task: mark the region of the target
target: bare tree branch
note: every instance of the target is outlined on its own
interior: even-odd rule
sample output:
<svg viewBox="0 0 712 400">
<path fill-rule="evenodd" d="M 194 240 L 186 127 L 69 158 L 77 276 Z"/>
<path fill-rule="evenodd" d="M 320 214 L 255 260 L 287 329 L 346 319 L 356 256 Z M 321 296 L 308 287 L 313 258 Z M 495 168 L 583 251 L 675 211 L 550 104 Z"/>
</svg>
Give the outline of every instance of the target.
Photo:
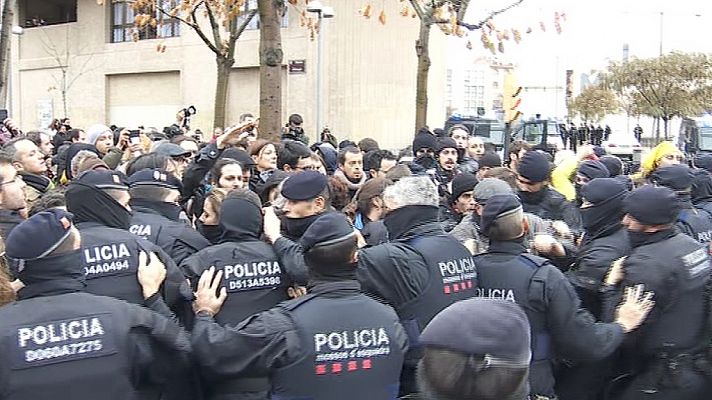
<svg viewBox="0 0 712 400">
<path fill-rule="evenodd" d="M 458 19 L 457 24 L 471 31 L 480 29 L 490 20 L 494 17 L 507 11 L 521 4 L 525 0 L 518 0 L 507 6 L 497 10 L 490 12 L 490 14 L 479 22 L 475 24 L 470 24 L 465 22 Z M 452 22 L 448 20 L 439 20 L 437 21 L 432 21 L 432 23 L 439 24 L 444 24 Z"/>
<path fill-rule="evenodd" d="M 214 42 L 217 48 L 222 48 L 222 39 L 220 33 L 220 27 L 210 6 L 209 3 L 205 2 L 205 6 L 210 24 Z"/>
<path fill-rule="evenodd" d="M 258 9 L 255 9 L 246 14 L 242 23 L 238 26 L 236 23 L 231 25 L 230 35 L 228 47 L 228 58 L 233 60 L 235 50 L 236 42 L 241 35 L 247 27 L 258 11 Z"/>
</svg>

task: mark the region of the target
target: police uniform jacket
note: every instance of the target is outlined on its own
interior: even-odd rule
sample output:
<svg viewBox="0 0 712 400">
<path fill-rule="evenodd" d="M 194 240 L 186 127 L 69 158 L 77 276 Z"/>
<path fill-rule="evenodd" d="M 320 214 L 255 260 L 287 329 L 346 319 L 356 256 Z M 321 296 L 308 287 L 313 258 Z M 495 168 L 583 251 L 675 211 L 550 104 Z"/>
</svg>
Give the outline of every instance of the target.
<svg viewBox="0 0 712 400">
<path fill-rule="evenodd" d="M 695 207 L 688 201 L 681 201 L 682 207 L 677 220 L 676 225 L 679 230 L 686 235 L 691 237 L 699 243 L 706 244 L 708 245 L 712 240 L 712 215 L 703 209 Z"/>
<path fill-rule="evenodd" d="M 707 249 L 691 238 L 672 229 L 646 235 L 639 241 L 633 240 L 634 251 L 624 260 L 624 277 L 619 288 L 643 284 L 646 291 L 653 291 L 655 296 L 655 306 L 641 327 L 632 333 L 626 344 L 635 349 L 630 356 L 641 361 L 641 365 L 650 366 L 649 361 L 664 355 L 673 356 L 677 354 L 698 352 L 705 339 L 705 328 L 707 323 L 705 285 L 710 278 L 711 267 Z M 612 318 L 615 311 L 614 302 L 610 301 L 607 310 L 607 318 Z M 619 293 L 609 289 L 606 296 L 612 296 Z"/>
<path fill-rule="evenodd" d="M 136 277 L 139 260 L 139 252 L 143 251 L 155 253 L 166 267 L 166 277 L 161 292 L 166 304 L 181 317 L 185 316 L 185 307 L 192 298 L 192 292 L 185 281 L 185 277 L 172 260 L 161 248 L 143 239 L 124 230 L 109 227 L 93 222 L 84 222 L 75 224 L 82 236 L 82 263 L 85 271 L 86 283 L 86 291 L 93 294 L 113 297 L 140 305 L 143 301 L 142 289 Z"/>
<path fill-rule="evenodd" d="M 396 315 L 391 308 L 361 294 L 359 284 L 352 280 L 333 282 L 317 282 L 309 288 L 309 295 L 283 303 L 272 309 L 252 316 L 236 326 L 222 327 L 205 314 L 198 314 L 192 336 L 192 342 L 195 356 L 204 374 L 228 378 L 249 371 L 253 374 L 272 377 L 272 399 L 394 399 L 397 395 L 399 378 L 404 354 L 407 348 L 407 339 Z"/>
<path fill-rule="evenodd" d="M 422 349 L 416 344 L 420 333 L 435 315 L 454 302 L 474 296 L 477 283 L 477 272 L 471 255 L 467 249 L 453 238 L 443 232 L 437 220 L 438 211 L 436 207 L 419 206 L 409 206 L 391 212 L 387 218 L 399 218 L 398 224 L 392 224 L 388 232 L 393 235 L 391 242 L 360 250 L 359 256 L 357 276 L 365 291 L 383 300 L 394 307 L 411 341 L 411 347 L 405 363 L 413 368 L 421 356 Z M 391 230 L 394 225 L 399 226 Z"/>
<path fill-rule="evenodd" d="M 131 201 L 132 215 L 129 232 L 141 237 L 159 246 L 174 260 L 176 264 L 180 264 L 185 258 L 209 246 L 210 242 L 199 233 L 178 219 L 178 215 L 171 216 L 152 206 L 155 202 L 136 199 Z"/>
<path fill-rule="evenodd" d="M 524 212 L 536 215 L 545 220 L 550 220 L 554 221 L 558 220 L 563 221 L 573 230 L 579 230 L 581 226 L 581 219 L 579 211 L 573 204 L 565 199 L 565 197 L 550 187 L 542 189 L 545 193 L 540 202 L 527 202 L 522 198 L 522 204 Z"/>
<path fill-rule="evenodd" d="M 569 271 L 568 276 L 571 282 L 576 289 L 582 301 L 583 306 L 598 318 L 601 318 L 601 304 L 599 296 L 599 290 L 607 273 L 614 261 L 621 257 L 626 256 L 631 253 L 631 248 L 627 230 L 619 224 L 595 237 L 587 239 L 585 236 L 575 256 L 575 261 L 573 269 Z"/>
<path fill-rule="evenodd" d="M 206 248 L 185 259 L 179 267 L 195 285 L 203 272 L 213 266 L 218 270 L 223 271 L 223 282 L 221 286 L 227 288 L 228 296 L 219 313 L 214 318 L 220 324 L 236 324 L 251 315 L 267 310 L 288 299 L 287 290 L 291 283 L 279 262 L 278 257 L 271 246 L 259 240 L 250 240 L 239 242 L 229 241 Z"/>
<path fill-rule="evenodd" d="M 553 358 L 562 358 L 570 360 L 592 360 L 601 359 L 609 355 L 622 343 L 624 336 L 623 328 L 617 324 L 596 323 L 591 314 L 580 307 L 580 302 L 574 289 L 561 271 L 544 259 L 527 254 L 523 241 L 492 241 L 488 252 L 474 257 L 478 270 L 478 296 L 516 302 L 527 313 L 532 331 L 532 363 L 530 369 L 531 394 L 554 397 Z"/>
<path fill-rule="evenodd" d="M 158 399 L 160 388 L 169 378 L 176 365 L 185 365 L 190 348 L 188 336 L 179 326 L 170 320 L 145 308 L 112 298 L 73 291 L 44 292 L 40 295 L 24 298 L 21 291 L 20 300 L 0 309 L 0 361 L 0 398 L 16 400 L 51 400 L 59 398 L 83 399 Z"/>
</svg>

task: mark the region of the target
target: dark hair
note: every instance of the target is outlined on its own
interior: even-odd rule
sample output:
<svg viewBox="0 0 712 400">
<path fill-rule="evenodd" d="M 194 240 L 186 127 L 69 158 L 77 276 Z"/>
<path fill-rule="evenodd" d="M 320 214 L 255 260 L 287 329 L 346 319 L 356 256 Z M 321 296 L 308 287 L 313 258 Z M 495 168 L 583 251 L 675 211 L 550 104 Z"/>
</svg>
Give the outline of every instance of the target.
<svg viewBox="0 0 712 400">
<path fill-rule="evenodd" d="M 239 121 L 240 123 L 244 122 L 247 118 L 254 118 L 254 115 L 250 113 L 244 113 L 239 116 Z"/>
<path fill-rule="evenodd" d="M 363 184 L 356 196 L 357 200 L 357 210 L 364 214 L 368 214 L 373 207 L 372 198 L 381 197 L 386 187 L 392 184 L 393 182 L 384 178 L 376 178 L 370 180 Z"/>
<path fill-rule="evenodd" d="M 326 194 L 330 197 L 325 198 L 326 202 L 331 205 L 334 209 L 340 211 L 350 203 L 351 199 L 349 195 L 349 191 L 348 187 L 345 182 L 332 176 L 328 178 L 328 186 L 327 184 L 328 193 Z"/>
<path fill-rule="evenodd" d="M 163 154 L 152 152 L 154 153 L 143 154 L 132 160 L 127 164 L 126 171 L 126 175 L 129 176 L 138 171 L 149 168 L 150 169 L 157 169 L 166 170 L 171 159 L 169 156 Z"/>
<path fill-rule="evenodd" d="M 46 135 L 49 139 L 49 135 L 43 132 L 37 131 L 31 131 L 26 133 L 26 139 L 31 141 L 32 142 L 37 146 L 41 146 L 41 135 Z"/>
<path fill-rule="evenodd" d="M 524 141 L 519 140 L 512 143 L 509 148 L 509 152 L 510 154 L 514 154 L 518 156 L 520 151 L 524 148 L 527 152 L 533 149 L 532 145 Z"/>
<path fill-rule="evenodd" d="M 277 152 L 279 150 L 277 145 L 273 142 L 263 139 L 257 139 L 248 146 L 248 152 L 250 156 L 258 156 L 261 151 L 268 145 L 272 144 Z"/>
<path fill-rule="evenodd" d="M 364 155 L 363 165 L 364 163 L 363 169 L 367 172 L 373 169 L 374 170 L 379 171 L 381 167 L 382 160 L 391 160 L 395 161 L 397 160 L 394 154 L 387 150 L 372 150 Z"/>
<path fill-rule="evenodd" d="M 463 130 L 468 134 L 466 135 L 470 136 L 470 131 L 465 125 L 459 124 L 457 124 L 450 127 L 447 132 L 447 135 L 451 137 L 454 131 L 457 130 Z"/>
<path fill-rule="evenodd" d="M 378 145 L 377 141 L 371 138 L 365 138 L 358 142 L 358 148 L 365 153 L 371 151 L 380 150 L 379 143 Z"/>
<path fill-rule="evenodd" d="M 12 164 L 13 160 L 12 154 L 8 153 L 3 147 L 1 150 L 0 148 L 0 165 L 5 164 Z"/>
<path fill-rule="evenodd" d="M 278 151 L 278 169 L 283 169 L 285 164 L 286 165 L 293 169 L 298 165 L 300 159 L 311 157 L 311 152 L 308 147 L 301 143 L 293 140 L 284 140 Z"/>
<path fill-rule="evenodd" d="M 64 190 L 60 188 L 56 188 L 45 193 L 38 199 L 33 203 L 28 211 L 28 218 L 40 212 L 49 210 L 50 209 L 58 207 L 66 207 L 66 200 L 64 196 Z"/>
<path fill-rule="evenodd" d="M 210 176 L 209 181 L 216 185 L 217 185 L 222 175 L 222 170 L 224 166 L 231 165 L 236 165 L 240 166 L 241 170 L 243 169 L 242 164 L 237 160 L 230 158 L 220 158 L 213 166 L 210 172 Z"/>
<path fill-rule="evenodd" d="M 350 264 L 354 254 L 358 248 L 358 243 L 355 235 L 344 240 L 331 244 L 314 247 L 304 253 L 304 261 L 309 266 L 332 266 L 336 268 Z"/>
<path fill-rule="evenodd" d="M 343 165 L 346 161 L 346 154 L 361 154 L 361 151 L 356 147 L 345 147 L 339 151 L 337 161 L 338 165 Z"/>
<path fill-rule="evenodd" d="M 418 383 L 422 392 L 440 400 L 468 399 L 475 400 L 488 400 L 509 398 L 521 391 L 525 395 L 525 391 L 529 368 L 495 367 L 486 367 L 483 355 L 469 355 L 441 348 L 426 347 L 418 368 L 417 377 Z"/>
<path fill-rule="evenodd" d="M 75 140 L 78 140 L 82 131 L 81 129 L 72 129 L 68 131 L 66 135 L 66 140 L 72 142 Z"/>
<path fill-rule="evenodd" d="M 496 178 L 501 180 L 505 182 L 513 189 L 515 193 L 519 190 L 517 183 L 517 173 L 511 169 L 507 167 L 496 167 L 488 170 L 484 172 L 483 177 L 488 178 Z"/>
<path fill-rule="evenodd" d="M 496 153 L 497 151 L 496 147 L 493 143 L 489 142 L 485 142 L 483 145 L 485 152 L 487 152 Z"/>
</svg>

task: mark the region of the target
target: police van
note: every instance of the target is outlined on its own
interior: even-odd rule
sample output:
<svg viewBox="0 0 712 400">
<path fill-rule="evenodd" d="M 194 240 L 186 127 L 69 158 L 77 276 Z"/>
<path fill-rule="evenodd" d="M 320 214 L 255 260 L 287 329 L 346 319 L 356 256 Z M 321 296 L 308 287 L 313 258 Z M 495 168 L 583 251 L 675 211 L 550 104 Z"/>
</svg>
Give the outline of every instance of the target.
<svg viewBox="0 0 712 400">
<path fill-rule="evenodd" d="M 493 144 L 499 152 L 503 149 L 504 139 L 504 131 L 505 127 L 503 123 L 495 119 L 478 116 L 463 116 L 458 114 L 454 114 L 445 121 L 444 130 L 447 131 L 454 125 L 464 125 L 468 130 L 470 135 L 482 138 L 483 142 Z"/>
<path fill-rule="evenodd" d="M 683 118 L 680 127 L 680 133 L 678 139 L 678 148 L 683 149 L 690 159 L 697 153 L 712 153 L 712 114 L 706 114 L 700 117 L 690 118 Z"/>
</svg>

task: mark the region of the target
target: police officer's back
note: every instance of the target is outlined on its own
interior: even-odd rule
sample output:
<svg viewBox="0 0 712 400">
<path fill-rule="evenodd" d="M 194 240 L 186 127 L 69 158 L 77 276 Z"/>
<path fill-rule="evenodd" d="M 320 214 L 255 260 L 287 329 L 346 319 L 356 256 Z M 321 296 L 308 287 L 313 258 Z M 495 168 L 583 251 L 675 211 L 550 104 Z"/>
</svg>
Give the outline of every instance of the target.
<svg viewBox="0 0 712 400">
<path fill-rule="evenodd" d="M 404 178 L 384 190 L 384 201 L 389 211 L 384 220 L 391 242 L 363 249 L 359 253 L 358 277 L 365 291 L 382 299 L 394 307 L 414 344 L 420 332 L 438 312 L 454 302 L 474 296 L 477 282 L 477 272 L 470 252 L 454 238 L 444 233 L 438 221 L 438 195 L 436 186 L 425 176 Z M 411 393 L 415 390 L 414 377 L 415 367 L 422 353 L 418 346 L 413 345 L 408 355 L 401 384 L 401 393 Z"/>
<path fill-rule="evenodd" d="M 129 231 L 134 234 L 142 237 L 159 246 L 178 264 L 187 257 L 210 245 L 210 242 L 180 219 L 181 209 L 177 202 L 180 195 L 182 186 L 180 180 L 170 173 L 157 169 L 144 169 L 133 174 L 129 179 L 132 215 Z"/>
<path fill-rule="evenodd" d="M 195 307 L 198 313 L 192 337 L 195 354 L 203 372 L 228 379 L 248 371 L 252 374 L 271 377 L 272 398 L 347 399 L 392 399 L 397 397 L 399 376 L 407 343 L 406 336 L 393 309 L 360 293 L 360 286 L 355 279 L 355 269 L 357 244 L 354 229 L 342 214 L 330 213 L 320 217 L 309 227 L 300 240 L 311 277 L 308 294 L 251 317 L 236 326 L 223 327 L 213 321 L 212 316 L 218 311 L 228 292 L 222 289 L 220 298 L 216 298 L 216 291 L 222 283 L 220 271 L 214 281 L 212 268 L 201 277 L 196 294 Z"/>
<path fill-rule="evenodd" d="M 131 216 L 128 204 L 130 199 L 126 177 L 118 171 L 87 171 L 70 184 L 65 194 L 68 210 L 74 214 L 77 227 L 84 237 L 82 244 L 82 265 L 85 269 L 87 292 L 100 295 L 110 296 L 138 304 L 143 301 L 141 289 L 136 280 L 140 251 L 154 252 L 166 266 L 167 274 L 161 293 L 167 304 L 174 310 L 180 312 L 192 296 L 184 277 L 170 257 L 159 247 L 139 237 L 128 232 Z"/>
<path fill-rule="evenodd" d="M 621 273 L 607 278 L 607 294 L 621 294 L 617 287 L 641 284 L 648 290 L 655 291 L 655 307 L 648 320 L 624 347 L 626 358 L 629 362 L 627 373 L 632 374 L 632 378 L 618 395 L 610 398 L 631 399 L 647 398 L 654 399 L 700 399 L 708 397 L 710 389 L 709 370 L 710 360 L 706 355 L 709 342 L 709 295 L 706 290 L 710 277 L 711 268 L 707 248 L 688 236 L 678 232 L 674 227 L 680 207 L 679 201 L 674 192 L 667 188 L 647 185 L 635 190 L 626 198 L 624 206 L 627 213 L 623 221 L 628 229 L 633 251 L 621 264 Z"/>
<path fill-rule="evenodd" d="M 635 328 L 643 319 L 626 319 L 625 315 L 611 324 L 596 323 L 589 313 L 579 308 L 580 303 L 575 291 L 560 271 L 545 259 L 527 254 L 522 238 L 524 231 L 522 207 L 517 197 L 512 195 L 496 195 L 489 199 L 482 214 L 481 228 L 490 238 L 489 252 L 474 257 L 478 270 L 478 296 L 516 302 L 526 311 L 532 330 L 532 364 L 530 368 L 531 394 L 551 398 L 555 397 L 554 388 L 553 361 L 557 356 L 571 360 L 594 360 L 609 355 L 622 343 L 625 332 Z"/>
<path fill-rule="evenodd" d="M 712 214 L 703 209 L 697 207 L 692 204 L 691 194 L 694 178 L 692 172 L 686 165 L 679 164 L 657 168 L 650 176 L 651 183 L 669 188 L 676 193 L 680 205 L 680 209 L 676 223 L 677 228 L 682 232 L 702 244 L 709 245 L 712 240 Z"/>
<path fill-rule="evenodd" d="M 712 215 L 712 177 L 706 169 L 695 169 L 693 172 L 693 180 L 691 192 L 691 199 L 695 207 L 704 211 L 711 215 Z M 712 156 L 708 156 L 710 159 L 710 165 L 712 168 Z"/>
<path fill-rule="evenodd" d="M 7 255 L 23 261 L 19 277 L 26 286 L 19 291 L 18 301 L 0 308 L 0 347 L 0 397 L 4 399 L 29 399 L 36 400 L 63 398 L 80 399 L 115 399 L 158 398 L 157 386 L 165 382 L 171 368 L 185 361 L 189 348 L 188 335 L 171 320 L 142 307 L 111 298 L 84 293 L 84 272 L 81 265 L 80 235 L 71 222 L 71 214 L 55 209 L 37 214 L 15 228 L 7 241 Z M 155 295 L 166 272 L 159 263 L 142 264 L 141 282 L 144 295 L 148 302 L 160 299 Z"/>
</svg>

